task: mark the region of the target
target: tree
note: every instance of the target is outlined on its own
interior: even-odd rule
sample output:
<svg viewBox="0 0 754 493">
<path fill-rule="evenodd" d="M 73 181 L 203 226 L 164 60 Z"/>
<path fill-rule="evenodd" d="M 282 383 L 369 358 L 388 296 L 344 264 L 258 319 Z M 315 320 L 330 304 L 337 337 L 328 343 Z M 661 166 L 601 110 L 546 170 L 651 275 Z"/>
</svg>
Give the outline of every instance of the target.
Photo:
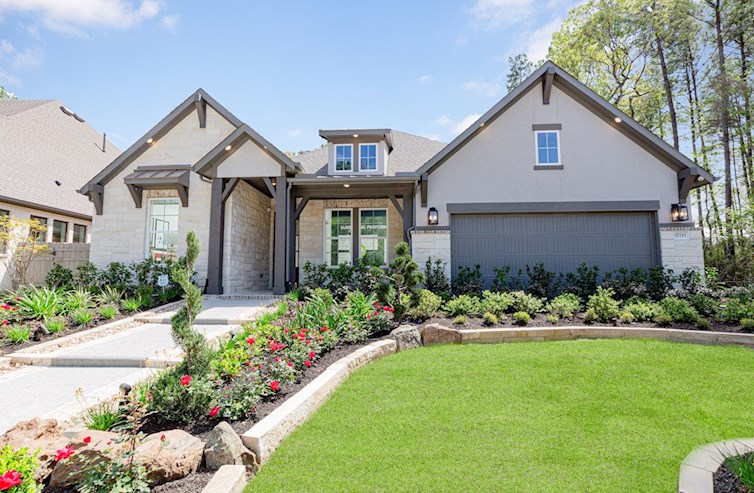
<svg viewBox="0 0 754 493">
<path fill-rule="evenodd" d="M 506 88 L 509 92 L 520 84 L 531 74 L 534 69 L 534 65 L 528 58 L 527 54 L 519 54 L 513 57 L 508 57 L 509 69 L 507 76 Z"/>
<path fill-rule="evenodd" d="M 15 290 L 26 283 L 28 270 L 33 260 L 47 250 L 47 246 L 44 242 L 46 227 L 35 219 L 22 219 L 14 218 L 9 215 L 0 215 L 0 249 L 5 255 L 0 256 L 11 281 L 12 289 Z"/>
<path fill-rule="evenodd" d="M 15 94 L 8 92 L 1 84 L 0 86 L 0 100 L 7 99 L 16 99 L 16 98 Z"/>
</svg>

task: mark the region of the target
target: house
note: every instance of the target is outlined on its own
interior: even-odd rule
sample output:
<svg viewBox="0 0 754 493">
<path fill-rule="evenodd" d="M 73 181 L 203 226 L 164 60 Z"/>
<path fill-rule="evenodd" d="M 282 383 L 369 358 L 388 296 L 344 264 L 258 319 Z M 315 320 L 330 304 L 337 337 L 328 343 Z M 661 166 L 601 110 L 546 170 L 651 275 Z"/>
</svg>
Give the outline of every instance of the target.
<svg viewBox="0 0 754 493">
<path fill-rule="evenodd" d="M 334 265 L 367 255 L 373 261 L 390 262 L 393 244 L 409 240 L 415 260 L 421 263 L 429 257 L 444 259 L 453 274 L 462 266 L 480 265 L 486 281 L 493 277 L 495 267 L 511 266 L 513 270 L 542 261 L 551 271 L 572 272 L 582 261 L 605 270 L 665 265 L 676 270 L 703 267 L 701 232 L 694 224 L 686 203 L 690 189 L 714 182 L 713 176 L 591 91 L 553 63 L 547 62 L 448 145 L 387 128 L 322 130 L 325 147 L 290 158 L 200 88 L 81 189 L 95 204 L 91 257 L 95 264 L 179 256 L 186 231 L 196 230 L 202 245 L 197 278 L 210 294 L 272 289 L 279 294 L 298 279 L 306 261 Z"/>
<path fill-rule="evenodd" d="M 46 226 L 44 241 L 48 243 L 89 243 L 94 208 L 91 203 L 76 192 L 92 175 L 100 170 L 120 154 L 120 150 L 108 142 L 80 116 L 69 109 L 59 100 L 31 100 L 5 99 L 0 102 L 0 215 L 23 219 L 35 219 Z M 4 266 L 0 266 L 0 287 L 7 288 L 8 282 Z M 7 250 L 0 255 L 8 255 Z"/>
</svg>

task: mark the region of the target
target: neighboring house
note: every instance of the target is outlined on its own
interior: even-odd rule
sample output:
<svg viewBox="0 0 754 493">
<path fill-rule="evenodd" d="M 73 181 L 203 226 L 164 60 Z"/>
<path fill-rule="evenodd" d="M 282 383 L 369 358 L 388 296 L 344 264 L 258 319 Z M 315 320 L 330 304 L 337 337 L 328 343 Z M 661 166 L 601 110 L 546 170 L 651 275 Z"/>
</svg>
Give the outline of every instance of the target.
<svg viewBox="0 0 754 493">
<path fill-rule="evenodd" d="M 0 197 L 0 214 L 22 219 L 34 218 L 46 226 L 45 243 L 89 243 L 91 223 L 94 207 L 76 191 L 94 174 L 120 154 L 120 150 L 109 143 L 105 144 L 103 136 L 59 100 L 29 100 L 8 99 L 0 101 Z M 0 288 L 8 287 L 4 266 L 0 265 Z"/>
<path fill-rule="evenodd" d="M 393 246 L 402 239 L 410 242 L 415 260 L 422 263 L 429 257 L 444 259 L 454 275 L 461 266 L 480 265 L 487 282 L 494 276 L 494 268 L 509 265 L 513 272 L 542 261 L 550 271 L 571 272 L 582 262 L 607 270 L 665 265 L 676 270 L 703 267 L 701 231 L 694 226 L 686 203 L 690 189 L 714 182 L 714 177 L 549 61 L 448 145 L 390 129 L 355 129 L 319 131 L 327 146 L 290 158 L 199 89 L 80 190 L 95 204 L 91 258 L 96 264 L 180 255 L 186 231 L 196 230 L 202 245 L 197 278 L 210 294 L 270 289 L 280 293 L 299 279 L 305 262 L 334 265 L 367 255 L 372 261 L 390 262 Z"/>
</svg>

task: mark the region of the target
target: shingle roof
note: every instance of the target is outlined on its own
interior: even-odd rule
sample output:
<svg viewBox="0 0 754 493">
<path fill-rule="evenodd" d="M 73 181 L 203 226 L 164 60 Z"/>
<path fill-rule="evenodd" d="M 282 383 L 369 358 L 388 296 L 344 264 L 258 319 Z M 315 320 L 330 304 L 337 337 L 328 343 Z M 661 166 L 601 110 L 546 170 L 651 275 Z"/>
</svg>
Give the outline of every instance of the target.
<svg viewBox="0 0 754 493">
<path fill-rule="evenodd" d="M 44 208 L 53 208 L 81 215 L 92 216 L 93 206 L 86 197 L 77 193 L 78 188 L 120 154 L 120 150 L 108 141 L 106 151 L 102 152 L 102 134 L 87 124 L 62 111 L 63 103 L 57 100 L 1 100 L 0 106 L 0 198 L 37 204 Z"/>
<path fill-rule="evenodd" d="M 398 172 L 414 172 L 444 147 L 446 144 L 427 138 L 403 132 L 392 130 L 394 142 L 394 147 L 388 158 L 387 176 L 393 176 Z M 327 175 L 327 166 L 328 152 L 327 147 L 323 147 L 294 156 L 292 160 L 301 164 L 303 172 L 307 174 Z"/>
</svg>

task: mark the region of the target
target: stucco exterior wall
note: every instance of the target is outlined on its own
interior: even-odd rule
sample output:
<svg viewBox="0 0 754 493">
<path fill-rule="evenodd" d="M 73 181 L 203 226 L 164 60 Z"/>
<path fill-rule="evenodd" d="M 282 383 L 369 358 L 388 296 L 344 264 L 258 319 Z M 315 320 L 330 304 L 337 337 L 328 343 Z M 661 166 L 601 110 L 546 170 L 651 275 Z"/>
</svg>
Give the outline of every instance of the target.
<svg viewBox="0 0 754 493">
<path fill-rule="evenodd" d="M 382 199 L 332 200 L 310 200 L 299 217 L 297 233 L 297 265 L 299 269 L 299 278 L 301 278 L 303 267 L 307 261 L 316 264 L 324 263 L 324 237 L 325 209 L 344 208 L 386 208 L 388 215 L 388 263 L 396 257 L 394 251 L 396 244 L 403 240 L 403 219 L 389 199 Z M 358 225 L 356 220 L 354 226 Z"/>
<path fill-rule="evenodd" d="M 553 87 L 549 105 L 542 105 L 541 86 L 537 85 L 516 103 L 429 175 L 428 206 L 439 210 L 439 226 L 449 226 L 447 203 L 601 201 L 656 200 L 660 202 L 659 223 L 670 223 L 670 204 L 678 202 L 677 173 L 617 130 L 616 126 L 601 119 L 556 87 Z M 531 127 L 535 124 L 561 124 L 560 145 L 562 169 L 535 169 L 535 134 Z M 427 209 L 417 200 L 417 227 L 426 225 Z"/>
<path fill-rule="evenodd" d="M 660 240 L 662 263 L 664 267 L 671 269 L 677 274 L 679 274 L 688 268 L 697 269 L 700 273 L 704 273 L 704 259 L 702 233 L 701 228 L 686 228 L 667 226 L 662 226 L 660 229 Z"/>
<path fill-rule="evenodd" d="M 271 217 L 271 199 L 243 181 L 236 186 L 226 204 L 225 223 L 225 233 L 223 253 L 223 284 L 224 292 L 229 294 L 265 290 L 269 289 Z"/>
<path fill-rule="evenodd" d="M 208 105 L 206 128 L 200 128 L 196 111 L 192 112 L 121 172 L 106 184 L 104 192 L 103 214 L 93 218 L 91 243 L 91 261 L 101 267 L 113 261 L 128 263 L 141 261 L 147 254 L 146 235 L 148 206 L 146 196 L 141 208 L 136 208 L 123 179 L 137 167 L 143 165 L 159 165 L 194 164 L 236 128 Z M 197 284 L 203 287 L 206 280 L 211 184 L 200 179 L 199 175 L 192 173 L 190 177 L 189 206 L 179 208 L 179 256 L 185 251 L 185 237 L 188 231 L 195 231 L 199 240 L 201 249 L 197 265 Z"/>
</svg>

